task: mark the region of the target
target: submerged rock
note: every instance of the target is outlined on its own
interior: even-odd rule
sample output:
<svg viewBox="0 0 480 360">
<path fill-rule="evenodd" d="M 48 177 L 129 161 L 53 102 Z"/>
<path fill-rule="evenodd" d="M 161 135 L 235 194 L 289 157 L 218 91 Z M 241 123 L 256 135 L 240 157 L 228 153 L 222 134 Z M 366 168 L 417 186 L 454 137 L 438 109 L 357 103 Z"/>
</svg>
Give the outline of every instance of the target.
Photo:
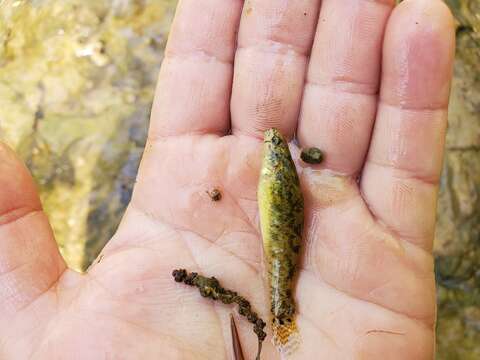
<svg viewBox="0 0 480 360">
<path fill-rule="evenodd" d="M 457 20 L 457 51 L 453 84 L 451 97 L 445 161 L 439 199 L 437 232 L 435 241 L 436 271 L 438 290 L 437 359 L 442 360 L 458 359 L 467 360 L 480 358 L 480 273 L 478 269 L 480 262 L 480 71 L 480 3 L 476 0 L 450 0 L 446 2 L 451 6 Z"/>
<path fill-rule="evenodd" d="M 0 3 L 0 137 L 17 150 L 32 172 L 39 186 L 44 207 L 50 218 L 61 251 L 70 267 L 80 271 L 85 270 L 114 232 L 129 199 L 145 136 L 156 79 L 176 0 L 114 0 L 39 0 L 31 1 L 5 0 Z"/>
</svg>

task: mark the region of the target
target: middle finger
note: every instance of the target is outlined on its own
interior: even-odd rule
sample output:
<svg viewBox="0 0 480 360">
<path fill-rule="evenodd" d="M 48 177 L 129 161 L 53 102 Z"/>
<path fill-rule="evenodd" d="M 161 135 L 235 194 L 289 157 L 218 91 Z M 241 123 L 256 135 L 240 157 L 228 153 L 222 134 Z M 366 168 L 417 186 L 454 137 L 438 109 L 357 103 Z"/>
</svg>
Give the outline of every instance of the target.
<svg viewBox="0 0 480 360">
<path fill-rule="evenodd" d="M 384 30 L 395 0 L 324 0 L 322 6 L 308 71 L 298 129 L 298 137 L 302 146 L 316 146 L 325 151 L 327 155 L 323 166 L 331 170 L 348 175 L 355 175 L 360 171 L 367 151 L 376 111 L 380 72 L 381 56 Z"/>
<path fill-rule="evenodd" d="M 233 134 L 244 134 L 257 137 L 263 137 L 263 131 L 268 128 L 275 127 L 288 137 L 292 137 L 296 129 L 298 113 L 303 89 L 305 72 L 317 22 L 320 0 L 245 0 L 239 31 L 238 44 L 235 60 L 234 77 L 231 103 L 232 129 Z"/>
</svg>

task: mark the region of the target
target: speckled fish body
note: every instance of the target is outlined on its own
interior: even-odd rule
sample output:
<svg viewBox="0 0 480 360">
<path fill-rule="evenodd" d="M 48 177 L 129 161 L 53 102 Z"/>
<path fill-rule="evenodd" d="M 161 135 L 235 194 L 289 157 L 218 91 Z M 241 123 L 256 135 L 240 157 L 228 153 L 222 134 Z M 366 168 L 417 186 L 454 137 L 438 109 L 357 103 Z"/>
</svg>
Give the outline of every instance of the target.
<svg viewBox="0 0 480 360">
<path fill-rule="evenodd" d="M 295 322 L 295 305 L 293 295 L 294 281 L 301 244 L 304 218 L 304 205 L 298 177 L 295 166 L 290 154 L 287 142 L 277 129 L 268 129 L 264 135 L 264 154 L 258 190 L 258 198 L 260 214 L 260 219 L 263 242 L 265 267 L 270 292 L 273 338 L 274 342 L 280 350 L 290 346 L 294 337 L 299 338 Z"/>
</svg>

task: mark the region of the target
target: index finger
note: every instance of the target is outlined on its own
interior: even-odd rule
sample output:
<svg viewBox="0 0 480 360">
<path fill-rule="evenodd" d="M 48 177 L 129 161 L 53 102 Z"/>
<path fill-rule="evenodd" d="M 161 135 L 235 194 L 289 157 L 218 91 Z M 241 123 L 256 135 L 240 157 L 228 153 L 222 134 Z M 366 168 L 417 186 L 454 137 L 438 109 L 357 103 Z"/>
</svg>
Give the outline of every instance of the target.
<svg viewBox="0 0 480 360">
<path fill-rule="evenodd" d="M 236 34 L 243 4 L 243 0 L 180 0 L 173 23 L 159 77 L 152 111 L 149 138 L 192 133 L 214 133 L 223 134 L 227 132 L 230 126 L 230 112 L 229 107 L 233 69 L 233 61 L 236 45 Z"/>
</svg>

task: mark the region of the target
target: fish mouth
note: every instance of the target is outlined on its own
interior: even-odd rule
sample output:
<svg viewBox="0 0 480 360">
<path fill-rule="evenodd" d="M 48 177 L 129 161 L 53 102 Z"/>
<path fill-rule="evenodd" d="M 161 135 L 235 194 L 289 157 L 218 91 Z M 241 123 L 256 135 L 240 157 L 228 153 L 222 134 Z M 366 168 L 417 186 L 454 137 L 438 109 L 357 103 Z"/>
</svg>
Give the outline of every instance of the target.
<svg viewBox="0 0 480 360">
<path fill-rule="evenodd" d="M 283 142 L 285 142 L 285 141 L 282 135 L 278 129 L 274 128 L 269 128 L 271 129 L 267 129 L 264 133 L 264 142 L 267 143 L 272 143 L 275 145 L 279 145 Z"/>
</svg>

